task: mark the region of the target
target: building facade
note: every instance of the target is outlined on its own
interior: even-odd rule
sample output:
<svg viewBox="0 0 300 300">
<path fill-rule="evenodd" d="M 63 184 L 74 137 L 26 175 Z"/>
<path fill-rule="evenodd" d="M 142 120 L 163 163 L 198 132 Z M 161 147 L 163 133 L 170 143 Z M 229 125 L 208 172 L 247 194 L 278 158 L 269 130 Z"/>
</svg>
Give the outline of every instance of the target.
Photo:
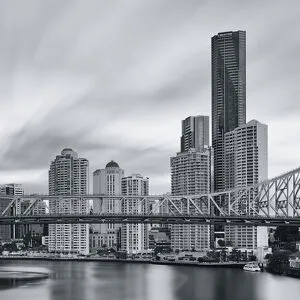
<svg viewBox="0 0 300 300">
<path fill-rule="evenodd" d="M 80 214 L 89 212 L 88 200 L 77 198 L 64 198 L 64 196 L 75 195 L 83 195 L 88 194 L 89 180 L 89 163 L 87 159 L 83 158 L 79 158 L 76 152 L 69 148 L 65 148 L 61 152 L 51 163 L 49 171 L 49 195 L 56 196 L 58 198 L 49 200 L 49 213 Z M 49 252 L 66 253 L 89 254 L 89 226 L 86 224 L 51 224 L 49 227 Z"/>
<path fill-rule="evenodd" d="M 1 225 L 0 228 L 0 239 L 19 239 L 23 237 L 26 231 L 26 226 L 22 225 Z M 22 196 L 24 193 L 23 185 L 21 184 L 14 183 L 10 183 L 8 184 L 4 184 L 0 185 L 0 195 L 4 195 L 9 196 Z M 9 212 L 7 213 L 10 215 L 14 215 L 21 214 L 24 210 L 25 203 L 20 200 L 21 199 L 16 199 L 15 206 L 16 207 L 11 208 Z M 1 196 L 0 197 L 0 211 L 5 209 L 10 202 L 12 200 L 3 198 L 1 200 Z"/>
<path fill-rule="evenodd" d="M 230 131 L 246 123 L 246 31 L 231 31 L 219 33 L 212 37 L 211 43 L 212 63 L 212 69 L 211 73 L 212 79 L 212 146 L 214 150 L 214 191 L 224 190 L 225 186 L 224 149 L 224 139 L 225 133 Z"/>
<path fill-rule="evenodd" d="M 149 246 L 149 233 L 150 225 L 144 224 L 123 224 L 121 228 L 121 247 L 122 251 L 126 251 L 128 253 L 135 253 L 143 251 L 148 250 Z M 149 177 L 144 177 L 139 174 L 132 174 L 131 176 L 123 177 L 122 180 L 121 191 L 122 189 L 122 195 L 127 196 L 144 196 L 149 195 Z M 133 198 L 131 199 L 126 197 L 126 199 L 122 200 L 121 207 L 122 213 L 127 214 L 132 214 L 136 213 L 140 214 L 145 213 L 150 209 L 148 201 L 140 201 L 139 199 Z"/>
<path fill-rule="evenodd" d="M 187 118 L 182 121 L 182 129 L 181 148 L 182 152 L 177 153 L 176 157 L 171 157 L 170 161 L 171 173 L 171 194 L 175 196 L 193 195 L 200 194 L 208 194 L 211 190 L 211 178 L 212 154 L 212 150 L 209 146 L 209 120 L 207 116 L 197 116 Z M 174 250 L 202 250 L 210 248 L 210 226 L 206 225 L 192 225 L 174 224 L 170 225 L 171 231 L 171 245 Z M 206 208 L 202 207 L 204 213 Z"/>
<path fill-rule="evenodd" d="M 121 195 L 121 187 L 122 179 L 124 176 L 124 170 L 122 170 L 116 162 L 112 161 L 106 165 L 105 169 L 100 169 L 96 170 L 93 174 L 93 194 L 98 195 Z M 117 224 L 93 224 L 93 233 L 90 237 L 90 243 L 91 251 L 95 251 L 105 245 L 110 248 L 114 246 L 117 250 L 121 247 L 120 242 L 120 231 L 121 225 Z M 100 213 L 121 213 L 121 203 L 122 202 L 110 199 L 104 197 L 99 200 L 93 199 L 93 213 L 97 214 Z"/>
<path fill-rule="evenodd" d="M 182 125 L 181 148 L 181 152 L 185 152 L 192 148 L 197 150 L 201 150 L 209 145 L 209 116 L 191 116 L 182 121 Z"/>
<path fill-rule="evenodd" d="M 203 149 L 200 152 L 192 148 L 186 152 L 178 153 L 176 157 L 171 157 L 171 187 L 172 195 L 177 196 L 206 194 L 210 192 L 211 188 L 211 159 L 212 157 L 211 148 Z M 171 245 L 174 250 L 189 250 L 193 249 L 198 250 L 210 249 L 210 225 L 197 225 L 175 224 L 171 224 Z M 203 213 L 207 212 L 205 207 L 201 207 Z M 200 206 L 200 202 L 195 204 Z M 185 213 L 189 213 L 186 210 Z"/>
<path fill-rule="evenodd" d="M 225 134 L 225 166 L 226 172 L 225 183 L 225 187 L 229 189 L 253 185 L 268 178 L 268 130 L 267 125 L 261 123 L 255 120 L 253 120 Z M 225 240 L 232 243 L 236 247 L 240 248 L 255 249 L 258 247 L 264 247 L 269 245 L 267 244 L 268 238 L 267 227 L 235 226 L 225 226 Z M 254 194 L 251 199 L 245 199 L 245 201 L 240 201 L 234 208 L 241 214 L 251 215 L 254 212 L 250 209 L 249 202 L 252 206 L 251 200 L 254 200 Z"/>
</svg>

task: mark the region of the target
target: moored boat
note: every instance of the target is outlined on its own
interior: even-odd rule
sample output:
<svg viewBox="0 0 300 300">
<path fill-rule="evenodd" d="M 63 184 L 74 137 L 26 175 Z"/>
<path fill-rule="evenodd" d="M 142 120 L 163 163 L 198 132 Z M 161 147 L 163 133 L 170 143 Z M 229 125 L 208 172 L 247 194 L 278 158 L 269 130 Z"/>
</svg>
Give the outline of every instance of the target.
<svg viewBox="0 0 300 300">
<path fill-rule="evenodd" d="M 246 264 L 243 268 L 244 271 L 255 272 L 261 272 L 261 268 L 259 267 L 258 263 L 254 262 L 252 263 Z"/>
</svg>

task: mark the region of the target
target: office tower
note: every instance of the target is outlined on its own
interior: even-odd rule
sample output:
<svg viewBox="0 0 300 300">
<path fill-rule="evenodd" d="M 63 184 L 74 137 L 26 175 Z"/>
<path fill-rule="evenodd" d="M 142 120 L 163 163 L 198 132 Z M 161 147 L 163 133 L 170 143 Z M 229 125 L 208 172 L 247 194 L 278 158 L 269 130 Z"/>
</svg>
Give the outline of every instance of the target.
<svg viewBox="0 0 300 300">
<path fill-rule="evenodd" d="M 225 134 L 225 166 L 226 170 L 225 187 L 229 189 L 252 185 L 267 179 L 268 175 L 268 132 L 267 125 L 261 123 L 255 120 L 253 120 Z M 259 241 L 265 241 L 267 234 L 267 228 L 246 226 L 225 226 L 225 238 L 227 242 L 232 242 L 235 247 L 252 249 L 256 249 L 259 246 L 268 246 L 266 245 L 261 245 Z M 253 210 L 251 210 L 249 205 L 254 201 L 255 193 L 250 198 L 244 199 L 234 205 L 234 209 L 243 214 L 249 215 L 253 214 Z"/>
<path fill-rule="evenodd" d="M 99 169 L 93 172 L 93 194 L 98 195 L 121 195 L 121 182 L 124 175 L 124 170 L 122 170 L 116 162 L 111 161 L 106 165 L 105 169 Z M 95 251 L 105 244 L 109 247 L 116 247 L 118 250 L 120 247 L 120 224 L 93 224 L 93 234 L 90 235 L 90 242 L 91 250 Z M 121 213 L 121 200 L 115 200 L 107 198 L 101 198 L 100 200 L 96 199 L 93 200 L 93 214 L 104 213 Z"/>
<path fill-rule="evenodd" d="M 148 250 L 149 246 L 149 225 L 145 224 L 123 224 L 121 230 L 121 249 L 130 253 L 136 253 L 141 251 Z M 139 174 L 132 174 L 131 176 L 123 177 L 122 180 L 122 196 L 144 196 L 149 195 L 149 177 L 143 177 Z M 122 214 L 141 214 L 149 212 L 149 201 L 139 201 L 139 199 L 133 198 L 127 198 L 122 201 Z"/>
<path fill-rule="evenodd" d="M 219 33 L 212 37 L 211 43 L 212 59 L 212 69 L 211 73 L 212 77 L 212 146 L 214 150 L 214 191 L 224 190 L 225 186 L 224 149 L 224 134 L 246 123 L 246 31 L 233 31 Z"/>
<path fill-rule="evenodd" d="M 199 150 L 209 145 L 209 116 L 191 116 L 182 121 L 182 125 L 181 148 L 181 152 L 185 152 L 192 148 Z"/>
<path fill-rule="evenodd" d="M 83 214 L 88 213 L 88 200 L 77 198 L 64 198 L 64 196 L 77 195 L 84 195 L 88 193 L 89 179 L 89 163 L 87 159 L 83 158 L 79 158 L 76 152 L 69 148 L 66 148 L 61 151 L 61 155 L 57 155 L 55 159 L 51 163 L 49 171 L 49 195 L 54 196 L 58 198 L 49 200 L 49 212 L 54 214 L 58 213 L 69 214 Z M 74 253 L 89 254 L 89 226 L 86 224 L 51 224 L 49 227 L 49 252 L 68 253 Z"/>
<path fill-rule="evenodd" d="M 182 123 L 182 129 L 181 148 L 182 152 L 177 153 L 176 157 L 171 157 L 170 161 L 171 171 L 171 191 L 172 195 L 177 196 L 206 194 L 211 191 L 211 167 L 212 151 L 208 144 L 209 130 L 209 120 L 207 116 L 187 117 Z M 200 250 L 209 249 L 210 245 L 210 226 L 206 225 L 188 225 L 176 224 L 171 226 L 171 242 L 173 250 L 193 249 Z M 206 207 L 201 207 L 202 211 L 206 213 Z M 173 200 L 180 206 L 180 200 Z M 196 200 L 196 204 L 200 206 L 200 202 Z M 194 124 L 202 124 L 197 126 Z"/>
</svg>

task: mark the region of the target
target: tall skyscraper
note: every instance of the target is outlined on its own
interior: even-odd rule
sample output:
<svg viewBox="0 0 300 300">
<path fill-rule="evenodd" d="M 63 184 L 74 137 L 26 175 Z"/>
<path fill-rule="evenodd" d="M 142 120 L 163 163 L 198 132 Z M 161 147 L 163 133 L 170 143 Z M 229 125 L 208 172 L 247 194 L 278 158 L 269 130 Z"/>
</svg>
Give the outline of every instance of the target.
<svg viewBox="0 0 300 300">
<path fill-rule="evenodd" d="M 170 161 L 171 171 L 171 193 L 176 196 L 185 195 L 208 194 L 211 189 L 211 167 L 212 151 L 209 145 L 209 117 L 205 116 L 191 116 L 182 121 L 181 151 L 175 157 L 171 157 Z M 172 248 L 176 250 L 191 249 L 202 250 L 210 248 L 210 226 L 206 225 L 189 225 L 175 224 L 171 226 L 171 242 Z M 205 206 L 201 208 L 205 213 Z M 200 205 L 200 202 L 196 204 Z"/>
<path fill-rule="evenodd" d="M 268 130 L 267 125 L 261 123 L 255 120 L 253 120 L 225 134 L 225 168 L 226 170 L 225 187 L 229 189 L 253 185 L 268 178 Z M 227 242 L 231 241 L 235 247 L 254 249 L 258 246 L 268 246 L 266 245 L 259 245 L 260 241 L 268 239 L 262 237 L 267 235 L 267 228 L 246 226 L 225 226 L 225 238 Z M 255 193 L 236 204 L 234 208 L 241 214 L 251 215 L 253 212 L 249 206 L 255 198 Z"/>
<path fill-rule="evenodd" d="M 124 176 L 124 169 L 123 171 L 115 161 L 111 161 L 106 165 L 105 169 L 100 169 L 96 170 L 93 174 L 93 194 L 98 195 L 121 195 L 121 183 Z M 120 229 L 121 225 L 117 224 L 94 224 L 93 227 L 93 233 L 90 237 L 90 244 L 93 250 L 97 250 L 104 244 L 110 247 L 116 247 L 118 250 L 120 247 Z M 103 198 L 100 200 L 93 200 L 93 212 L 97 214 L 98 213 L 121 213 L 121 202 L 107 198 Z"/>
<path fill-rule="evenodd" d="M 130 253 L 136 253 L 141 251 L 148 250 L 149 246 L 149 229 L 150 225 L 144 224 L 123 224 L 121 230 L 121 249 Z M 131 174 L 133 175 L 122 178 L 122 195 L 127 196 L 144 196 L 149 195 L 149 177 L 144 177 L 139 174 Z M 122 201 L 122 213 L 126 214 L 128 213 L 132 214 L 137 213 L 141 214 L 149 212 L 149 201 L 145 202 L 135 198 L 127 198 Z"/>
<path fill-rule="evenodd" d="M 214 191 L 225 189 L 224 147 L 224 134 L 246 123 L 246 31 L 231 31 L 219 33 L 212 37 L 211 43 L 212 59 L 212 69 L 211 73 L 212 77 L 212 146 L 214 150 Z"/>
<path fill-rule="evenodd" d="M 205 147 L 208 147 L 209 143 L 209 116 L 191 116 L 182 121 L 182 125 L 181 148 L 181 152 L 185 152 L 192 148 L 197 150 L 201 150 Z"/>
<path fill-rule="evenodd" d="M 55 160 L 51 162 L 49 173 L 49 195 L 58 196 L 57 199 L 53 199 L 49 200 L 49 212 L 54 213 L 75 214 L 88 213 L 88 200 L 76 198 L 64 198 L 64 196 L 75 195 L 83 195 L 88 194 L 89 180 L 89 163 L 87 159 L 83 158 L 79 158 L 76 152 L 69 148 L 66 148 L 61 151 L 61 155 L 56 156 Z M 86 224 L 51 224 L 49 227 L 49 252 L 68 253 L 74 253 L 89 254 L 89 226 Z"/>
</svg>

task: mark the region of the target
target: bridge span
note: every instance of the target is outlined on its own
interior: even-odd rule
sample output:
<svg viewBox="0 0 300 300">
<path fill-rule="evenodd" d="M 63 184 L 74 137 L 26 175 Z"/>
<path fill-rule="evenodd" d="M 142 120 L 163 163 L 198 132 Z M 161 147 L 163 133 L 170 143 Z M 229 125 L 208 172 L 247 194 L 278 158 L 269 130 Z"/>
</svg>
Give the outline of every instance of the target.
<svg viewBox="0 0 300 300">
<path fill-rule="evenodd" d="M 200 215 L 184 215 L 186 214 L 178 215 L 158 214 L 154 215 L 138 214 L 92 214 L 88 215 L 84 214 L 50 214 L 44 215 L 22 216 L 6 216 L 0 218 L 0 225 L 31 224 L 92 224 L 103 223 L 126 224 L 186 224 L 193 225 L 191 224 L 220 225 L 226 225 L 231 226 L 235 225 L 246 226 L 295 226 L 300 227 L 300 218 L 288 217 L 276 217 L 270 218 L 254 216 L 222 216 Z"/>
<path fill-rule="evenodd" d="M 283 225 L 300 226 L 300 167 L 291 171 L 271 179 L 253 185 L 238 187 L 234 189 L 215 192 L 207 194 L 174 196 L 168 195 L 148 195 L 144 196 L 130 195 L 40 195 L 0 196 L 0 201 L 6 201 L 7 205 L 0 213 L 0 225 L 14 224 L 18 223 L 22 224 L 45 223 L 53 224 L 82 223 L 123 223 L 178 224 L 214 224 L 260 226 L 274 226 Z M 78 207 L 87 207 L 90 200 L 99 201 L 98 205 L 100 210 L 100 214 L 95 214 L 87 209 L 84 214 Z M 49 204 L 49 210 L 44 214 L 39 214 L 37 207 L 41 202 Z M 70 208 L 67 214 L 62 214 L 66 205 Z M 107 211 L 108 204 L 113 207 L 114 211 Z M 21 210 L 22 204 L 26 203 L 25 209 Z"/>
</svg>

